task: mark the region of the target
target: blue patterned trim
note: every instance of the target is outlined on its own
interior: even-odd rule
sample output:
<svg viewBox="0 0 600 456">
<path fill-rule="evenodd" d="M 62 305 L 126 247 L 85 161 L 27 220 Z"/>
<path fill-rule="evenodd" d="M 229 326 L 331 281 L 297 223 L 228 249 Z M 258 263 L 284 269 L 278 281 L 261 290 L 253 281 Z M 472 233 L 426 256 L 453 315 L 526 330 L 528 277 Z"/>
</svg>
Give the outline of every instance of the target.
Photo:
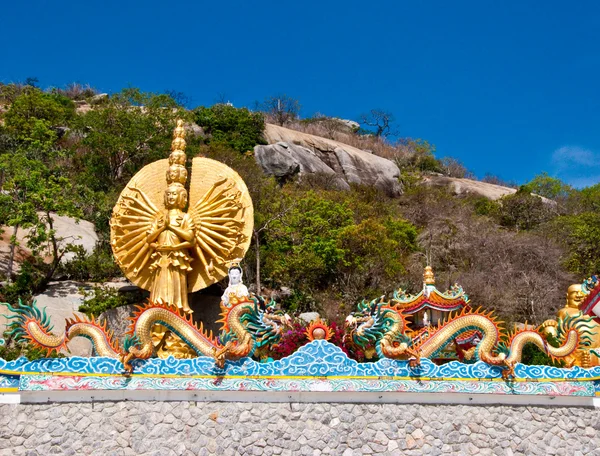
<svg viewBox="0 0 600 456">
<path fill-rule="evenodd" d="M 305 345 L 291 355 L 283 359 L 267 363 L 259 363 L 249 358 L 244 358 L 235 362 L 227 362 L 224 369 L 217 369 L 212 358 L 201 356 L 194 359 L 179 360 L 172 358 L 164 359 L 135 360 L 134 374 L 196 376 L 198 375 L 219 376 L 296 377 L 351 377 L 372 378 L 387 377 L 445 379 L 501 379 L 502 368 L 480 362 L 468 365 L 455 361 L 439 366 L 427 359 L 422 359 L 420 367 L 416 369 L 410 368 L 407 362 L 388 359 L 384 359 L 371 363 L 360 363 L 348 358 L 340 348 L 326 341 L 318 340 Z M 23 358 L 8 362 L 0 359 L 0 374 L 41 373 L 106 374 L 120 375 L 124 372 L 122 364 L 115 359 L 98 357 L 92 358 L 70 357 L 72 358 L 46 359 L 29 362 Z M 600 379 L 600 366 L 588 369 L 577 367 L 566 369 L 547 366 L 529 366 L 517 364 L 515 374 L 517 379 L 550 380 L 585 380 Z"/>
</svg>

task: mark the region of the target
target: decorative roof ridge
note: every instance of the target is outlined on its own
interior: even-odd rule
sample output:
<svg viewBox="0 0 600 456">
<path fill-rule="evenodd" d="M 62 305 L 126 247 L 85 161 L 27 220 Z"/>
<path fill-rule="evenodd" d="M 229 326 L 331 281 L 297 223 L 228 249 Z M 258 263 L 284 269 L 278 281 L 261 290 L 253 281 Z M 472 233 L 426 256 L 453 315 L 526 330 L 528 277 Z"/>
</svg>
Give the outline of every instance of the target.
<svg viewBox="0 0 600 456">
<path fill-rule="evenodd" d="M 429 300 L 430 294 L 435 294 L 444 300 L 450 301 L 452 302 L 462 300 L 466 303 L 469 303 L 469 298 L 460 285 L 454 284 L 450 289 L 445 292 L 440 291 L 433 285 L 425 285 L 422 291 L 416 294 L 411 294 L 401 288 L 394 290 L 392 300 L 399 304 L 408 304 L 413 303 L 423 297 L 425 300 Z"/>
</svg>

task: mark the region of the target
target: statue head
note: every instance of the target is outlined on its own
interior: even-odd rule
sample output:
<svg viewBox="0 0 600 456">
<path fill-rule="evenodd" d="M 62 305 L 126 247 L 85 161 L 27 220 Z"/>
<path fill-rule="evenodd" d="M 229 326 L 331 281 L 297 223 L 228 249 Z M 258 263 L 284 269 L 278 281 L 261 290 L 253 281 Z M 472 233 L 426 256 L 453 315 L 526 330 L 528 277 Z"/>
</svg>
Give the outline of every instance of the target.
<svg viewBox="0 0 600 456">
<path fill-rule="evenodd" d="M 568 288 L 567 293 L 567 300 L 566 307 L 574 308 L 578 310 L 580 306 L 585 297 L 585 295 L 582 290 L 582 284 L 573 284 Z"/>
<path fill-rule="evenodd" d="M 242 277 L 243 273 L 241 267 L 237 266 L 233 266 L 229 268 L 228 277 L 229 275 L 229 285 L 237 285 L 241 283 L 242 283 Z"/>
<path fill-rule="evenodd" d="M 174 183 L 179 183 L 184 185 L 187 180 L 188 174 L 186 168 L 182 166 L 176 165 L 172 165 L 174 166 L 170 166 L 166 173 L 167 183 L 170 185 Z"/>
<path fill-rule="evenodd" d="M 164 198 L 164 204 L 167 209 L 184 209 L 187 204 L 187 192 L 184 186 L 175 182 L 174 184 L 169 185 L 165 191 Z"/>
</svg>

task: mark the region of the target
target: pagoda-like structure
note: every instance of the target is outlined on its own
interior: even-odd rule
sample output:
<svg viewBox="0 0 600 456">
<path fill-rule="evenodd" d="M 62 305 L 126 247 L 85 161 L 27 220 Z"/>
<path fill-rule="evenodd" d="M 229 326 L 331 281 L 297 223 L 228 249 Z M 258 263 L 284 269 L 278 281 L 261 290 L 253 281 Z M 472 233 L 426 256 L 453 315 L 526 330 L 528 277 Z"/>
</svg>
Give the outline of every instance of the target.
<svg viewBox="0 0 600 456">
<path fill-rule="evenodd" d="M 422 290 L 416 295 L 410 294 L 401 288 L 394 292 L 391 304 L 409 318 L 409 327 L 407 332 L 416 342 L 428 336 L 431 327 L 439 325 L 448 319 L 451 313 L 470 311 L 469 298 L 460 285 L 456 283 L 445 292 L 438 290 L 435 285 L 435 277 L 432 267 L 428 265 L 424 269 Z M 468 331 L 455 339 L 453 344 L 446 349 L 439 355 L 438 360 L 450 360 L 457 359 L 462 360 L 464 352 L 476 344 L 481 337 L 481 333 L 477 331 Z"/>
<path fill-rule="evenodd" d="M 412 331 L 421 329 L 430 325 L 437 325 L 446 319 L 450 312 L 462 311 L 464 309 L 470 311 L 469 298 L 460 285 L 454 284 L 450 289 L 445 292 L 439 291 L 435 285 L 435 278 L 433 270 L 431 266 L 426 266 L 423 275 L 423 289 L 418 294 L 414 295 L 407 293 L 404 289 L 399 289 L 394 292 L 392 303 L 405 315 L 411 316 L 411 327 Z"/>
</svg>

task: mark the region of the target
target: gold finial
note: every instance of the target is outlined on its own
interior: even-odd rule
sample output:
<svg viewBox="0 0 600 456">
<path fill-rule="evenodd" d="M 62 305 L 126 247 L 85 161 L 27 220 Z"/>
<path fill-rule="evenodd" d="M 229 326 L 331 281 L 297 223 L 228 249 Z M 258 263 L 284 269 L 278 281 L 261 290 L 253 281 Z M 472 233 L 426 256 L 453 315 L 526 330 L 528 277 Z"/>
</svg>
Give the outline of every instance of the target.
<svg viewBox="0 0 600 456">
<path fill-rule="evenodd" d="M 186 131 L 185 133 L 185 128 L 182 119 L 178 119 L 176 128 L 174 130 L 173 135 L 173 139 L 171 148 L 173 151 L 180 150 L 184 151 L 186 147 L 185 137 Z"/>
<path fill-rule="evenodd" d="M 187 159 L 185 152 L 186 144 L 184 137 L 185 137 L 185 130 L 182 119 L 177 119 L 177 125 L 173 133 L 173 140 L 171 146 L 171 153 L 169 157 L 169 164 L 170 166 L 166 174 L 167 183 L 170 185 L 174 183 L 183 185 L 184 186 L 187 180 L 188 174 L 185 167 Z"/>
<path fill-rule="evenodd" d="M 432 267 L 428 265 L 428 266 L 425 267 L 423 276 L 424 284 L 427 285 L 434 285 L 435 283 L 435 278 L 434 273 Z"/>
</svg>

